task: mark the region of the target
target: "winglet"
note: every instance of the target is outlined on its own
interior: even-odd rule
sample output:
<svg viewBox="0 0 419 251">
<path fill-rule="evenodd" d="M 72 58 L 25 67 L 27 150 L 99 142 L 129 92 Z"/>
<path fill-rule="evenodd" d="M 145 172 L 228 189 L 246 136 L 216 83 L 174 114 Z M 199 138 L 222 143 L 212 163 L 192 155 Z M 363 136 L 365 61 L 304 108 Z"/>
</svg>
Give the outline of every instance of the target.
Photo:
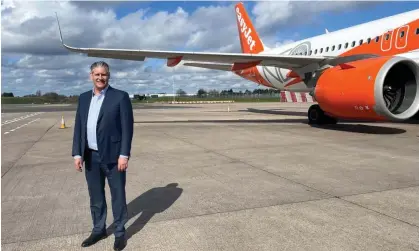
<svg viewBox="0 0 419 251">
<path fill-rule="evenodd" d="M 61 43 L 64 45 L 62 34 L 60 26 L 58 17 L 57 12 L 55 12 L 58 26 L 59 30 L 60 38 Z"/>
<path fill-rule="evenodd" d="M 82 52 L 86 49 L 73 47 L 67 45 L 64 43 L 61 29 L 59 21 L 57 12 L 55 12 L 58 26 L 60 38 L 60 40 L 62 44 L 62 46 L 71 51 L 78 52 Z"/>
</svg>

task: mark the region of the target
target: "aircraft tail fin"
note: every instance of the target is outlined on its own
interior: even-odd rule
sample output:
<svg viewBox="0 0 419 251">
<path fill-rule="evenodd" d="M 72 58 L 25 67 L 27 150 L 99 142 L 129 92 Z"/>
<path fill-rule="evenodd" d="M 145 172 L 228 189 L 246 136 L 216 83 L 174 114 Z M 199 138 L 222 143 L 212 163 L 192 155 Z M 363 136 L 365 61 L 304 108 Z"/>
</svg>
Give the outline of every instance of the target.
<svg viewBox="0 0 419 251">
<path fill-rule="evenodd" d="M 237 19 L 237 23 L 240 40 L 242 52 L 245 53 L 251 53 L 256 54 L 264 51 L 264 46 L 251 21 L 242 2 L 235 5 L 235 10 Z"/>
</svg>

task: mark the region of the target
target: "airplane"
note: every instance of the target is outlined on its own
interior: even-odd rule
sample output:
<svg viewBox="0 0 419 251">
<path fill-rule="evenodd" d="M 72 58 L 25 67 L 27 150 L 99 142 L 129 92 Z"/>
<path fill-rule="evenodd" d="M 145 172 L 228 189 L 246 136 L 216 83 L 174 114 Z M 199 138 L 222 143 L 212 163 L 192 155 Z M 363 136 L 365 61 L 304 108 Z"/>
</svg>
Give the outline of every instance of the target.
<svg viewBox="0 0 419 251">
<path fill-rule="evenodd" d="M 57 21 L 62 45 L 69 51 L 87 54 L 88 57 L 94 57 L 141 61 L 150 58 L 167 59 L 167 67 L 173 67 L 184 61 L 186 66 L 233 72 L 235 74 L 254 83 L 283 91 L 300 92 L 309 92 L 316 102 L 308 110 L 308 124 L 335 124 L 340 120 L 405 121 L 416 115 L 419 109 L 419 9 L 395 15 L 334 31 L 327 31 L 323 34 L 274 48 L 268 48 L 261 40 L 250 19 L 242 2 L 235 4 L 235 11 L 242 53 L 193 52 L 183 51 L 141 50 L 97 48 L 80 48 L 68 46 L 64 43 L 58 16 Z"/>
</svg>

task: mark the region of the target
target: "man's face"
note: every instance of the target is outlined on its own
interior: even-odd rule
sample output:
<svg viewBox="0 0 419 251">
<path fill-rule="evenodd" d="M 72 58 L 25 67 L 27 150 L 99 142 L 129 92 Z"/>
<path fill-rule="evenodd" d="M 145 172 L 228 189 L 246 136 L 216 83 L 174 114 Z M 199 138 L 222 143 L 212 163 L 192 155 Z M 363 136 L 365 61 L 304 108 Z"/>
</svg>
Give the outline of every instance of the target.
<svg viewBox="0 0 419 251">
<path fill-rule="evenodd" d="M 101 90 L 105 88 L 107 86 L 109 78 L 110 77 L 109 74 L 104 67 L 97 67 L 95 68 L 94 68 L 90 75 L 93 82 L 96 88 L 96 89 Z"/>
</svg>

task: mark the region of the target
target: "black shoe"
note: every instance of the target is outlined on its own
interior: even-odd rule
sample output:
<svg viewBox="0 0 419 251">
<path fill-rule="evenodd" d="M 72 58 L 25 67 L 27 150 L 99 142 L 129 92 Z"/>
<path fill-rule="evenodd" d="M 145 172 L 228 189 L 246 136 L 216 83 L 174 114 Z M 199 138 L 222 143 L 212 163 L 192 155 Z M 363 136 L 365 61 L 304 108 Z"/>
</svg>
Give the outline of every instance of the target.
<svg viewBox="0 0 419 251">
<path fill-rule="evenodd" d="M 105 231 L 104 233 L 98 234 L 94 234 L 92 233 L 88 238 L 83 241 L 81 246 L 83 247 L 87 247 L 92 245 L 103 239 L 105 239 L 107 237 L 107 233 Z"/>
<path fill-rule="evenodd" d="M 120 251 L 124 249 L 126 245 L 126 241 L 124 237 L 115 237 L 114 248 L 115 251 Z"/>
</svg>

